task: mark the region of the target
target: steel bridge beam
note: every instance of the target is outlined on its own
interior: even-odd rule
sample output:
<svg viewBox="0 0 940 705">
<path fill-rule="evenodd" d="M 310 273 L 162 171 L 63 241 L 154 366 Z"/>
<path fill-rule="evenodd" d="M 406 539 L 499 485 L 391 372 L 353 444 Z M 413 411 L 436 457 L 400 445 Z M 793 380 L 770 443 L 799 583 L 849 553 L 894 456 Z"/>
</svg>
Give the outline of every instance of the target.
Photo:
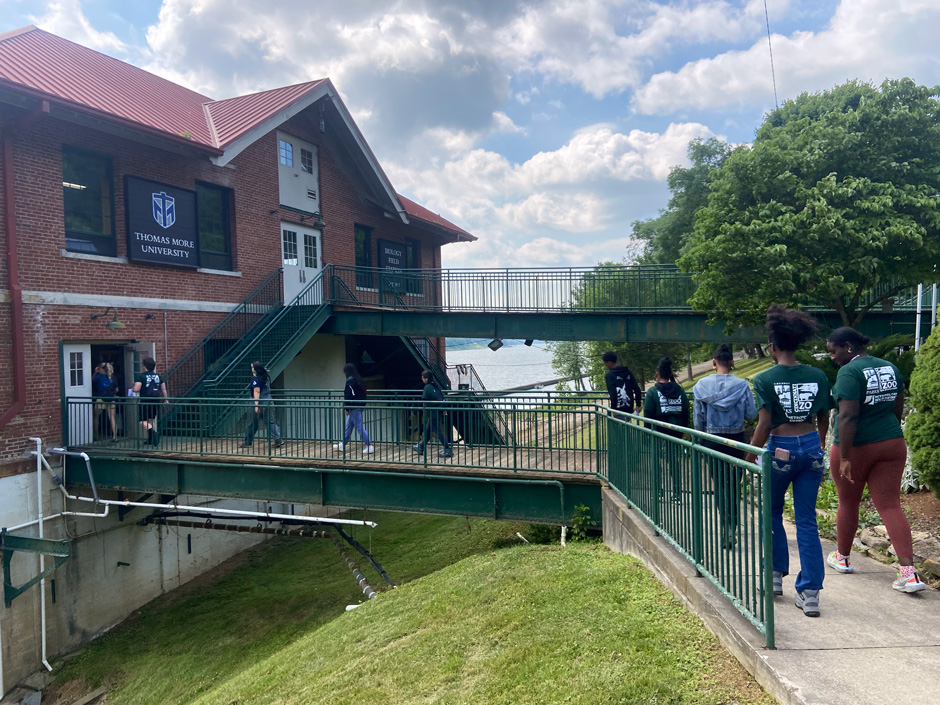
<svg viewBox="0 0 940 705">
<path fill-rule="evenodd" d="M 765 340 L 766 334 L 760 327 L 738 329 L 730 336 L 724 336 L 722 324 L 708 325 L 704 314 L 676 312 L 651 313 L 584 313 L 458 312 L 406 310 L 334 311 L 333 316 L 320 331 L 342 335 L 358 335 L 563 340 L 599 340 L 633 342 L 756 342 Z M 909 313 L 878 313 L 869 313 L 858 328 L 872 337 L 883 337 L 896 333 L 913 333 L 914 315 Z M 842 325 L 835 314 L 818 314 L 817 318 L 826 330 Z"/>
<path fill-rule="evenodd" d="M 282 466 L 263 466 L 240 462 L 213 463 L 128 457 L 120 458 L 93 457 L 97 489 L 179 495 L 190 494 L 222 498 L 362 508 L 561 524 L 560 489 L 555 481 L 541 479 L 525 480 L 521 477 L 433 475 L 379 470 L 329 469 Z M 558 475 L 563 488 L 565 518 L 570 519 L 579 503 L 588 506 L 592 517 L 601 517 L 601 485 L 592 478 L 570 478 Z M 82 462 L 70 457 L 66 459 L 69 486 L 87 487 Z"/>
</svg>

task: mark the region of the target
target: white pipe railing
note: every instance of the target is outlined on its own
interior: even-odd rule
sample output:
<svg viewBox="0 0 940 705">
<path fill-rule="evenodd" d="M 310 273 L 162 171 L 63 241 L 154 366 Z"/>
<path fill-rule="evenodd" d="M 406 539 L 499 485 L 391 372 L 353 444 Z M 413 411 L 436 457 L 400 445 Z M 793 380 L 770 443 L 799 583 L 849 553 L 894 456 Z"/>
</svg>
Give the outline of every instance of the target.
<svg viewBox="0 0 940 705">
<path fill-rule="evenodd" d="M 29 441 L 37 443 L 35 452 L 37 459 L 36 465 L 37 485 L 37 523 L 38 535 L 39 539 L 44 539 L 43 505 L 42 460 L 42 440 L 37 437 L 30 437 Z M 45 578 L 41 577 L 39 585 L 40 593 L 41 635 L 41 661 L 43 665 L 49 672 L 53 670 L 47 659 L 46 610 Z M 39 563 L 39 574 L 42 575 L 45 569 L 44 564 L 44 555 L 41 551 L 38 555 Z"/>
</svg>

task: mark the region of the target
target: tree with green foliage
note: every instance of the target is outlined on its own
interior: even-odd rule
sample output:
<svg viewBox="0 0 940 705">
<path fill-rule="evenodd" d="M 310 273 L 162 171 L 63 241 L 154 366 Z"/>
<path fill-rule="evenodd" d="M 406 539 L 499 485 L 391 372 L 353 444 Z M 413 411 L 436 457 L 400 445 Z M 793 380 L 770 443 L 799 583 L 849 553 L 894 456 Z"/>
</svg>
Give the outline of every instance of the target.
<svg viewBox="0 0 940 705">
<path fill-rule="evenodd" d="M 816 95 L 805 93 L 768 114 L 752 145 L 736 148 L 713 175 L 707 206 L 698 211 L 693 237 L 678 264 L 694 274 L 698 285 L 691 304 L 698 310 L 708 312 L 711 320 L 725 320 L 729 327 L 759 324 L 770 302 L 792 306 L 816 304 L 839 312 L 843 325 L 856 325 L 868 312 L 912 284 L 937 280 L 940 242 L 940 87 L 921 87 L 909 79 L 886 81 L 879 87 L 853 81 Z"/>
<path fill-rule="evenodd" d="M 597 309 L 641 306 L 654 301 L 672 301 L 677 295 L 672 278 L 650 276 L 633 265 L 601 262 L 585 275 L 573 292 L 570 304 L 573 309 Z M 571 345 L 559 342 L 549 345 L 554 354 L 553 366 L 561 375 L 563 370 L 578 366 L 590 377 L 594 389 L 605 389 L 604 375 L 607 371 L 601 360 L 602 353 L 609 350 L 616 352 L 621 363 L 629 367 L 642 385 L 645 380 L 652 379 L 658 359 L 667 355 L 678 361 L 684 359 L 686 344 L 666 343 L 656 344 L 615 341 L 585 341 Z"/>
<path fill-rule="evenodd" d="M 545 346 L 553 353 L 552 367 L 556 373 L 572 382 L 573 389 L 579 391 L 584 390 L 584 383 L 583 378 L 588 365 L 583 341 L 558 341 L 549 343 Z"/>
<path fill-rule="evenodd" d="M 725 142 L 716 138 L 706 140 L 696 139 L 689 143 L 687 152 L 691 167 L 673 166 L 666 181 L 672 194 L 665 210 L 660 211 L 659 216 L 642 221 L 634 221 L 632 226 L 634 238 L 644 241 L 644 250 L 639 260 L 640 264 L 676 264 L 684 247 L 692 235 L 696 214 L 698 210 L 707 204 L 709 188 L 714 170 L 720 167 L 731 151 L 731 147 Z"/>
<path fill-rule="evenodd" d="M 919 351 L 915 368 L 911 376 L 910 386 L 914 411 L 908 415 L 905 424 L 905 436 L 912 454 L 912 463 L 919 481 L 927 484 L 940 499 L 940 332 L 934 330 Z"/>
</svg>

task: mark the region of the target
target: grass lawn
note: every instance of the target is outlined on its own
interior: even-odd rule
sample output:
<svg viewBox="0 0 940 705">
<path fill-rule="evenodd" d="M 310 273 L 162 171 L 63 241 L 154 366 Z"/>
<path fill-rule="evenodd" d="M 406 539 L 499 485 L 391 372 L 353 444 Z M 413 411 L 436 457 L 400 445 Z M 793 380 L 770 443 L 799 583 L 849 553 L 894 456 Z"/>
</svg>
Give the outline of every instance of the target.
<svg viewBox="0 0 940 705">
<path fill-rule="evenodd" d="M 514 546 L 497 550 L 520 525 L 412 515 L 374 514 L 379 526 L 371 535 L 375 555 L 402 586 L 346 614 L 344 606 L 361 598 L 350 573 L 329 540 L 281 541 L 252 550 L 247 560 L 220 578 L 158 599 L 126 624 L 96 641 L 62 670 L 57 681 L 63 698 L 103 683 L 111 687 L 108 704 L 190 703 L 197 705 L 392 703 L 762 703 L 773 702 L 691 614 L 637 562 L 596 544 Z M 380 584 L 373 570 L 364 568 L 374 587 Z M 369 534 L 360 529 L 358 539 L 368 546 Z"/>
</svg>

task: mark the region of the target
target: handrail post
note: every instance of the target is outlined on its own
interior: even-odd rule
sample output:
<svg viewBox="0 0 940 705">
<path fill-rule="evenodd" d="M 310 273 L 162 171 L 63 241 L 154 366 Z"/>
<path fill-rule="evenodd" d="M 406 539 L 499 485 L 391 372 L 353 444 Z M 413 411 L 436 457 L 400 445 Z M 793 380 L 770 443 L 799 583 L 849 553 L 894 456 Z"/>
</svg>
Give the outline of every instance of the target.
<svg viewBox="0 0 940 705">
<path fill-rule="evenodd" d="M 652 496 L 653 522 L 657 536 L 660 525 L 660 505 L 665 497 L 665 490 L 662 486 L 662 439 L 655 436 L 650 436 L 651 441 L 653 448 L 653 481 L 651 490 Z"/>
<path fill-rule="evenodd" d="M 775 649 L 773 575 L 772 561 L 773 559 L 771 506 L 772 502 L 771 481 L 772 471 L 772 462 L 770 454 L 765 450 L 761 457 L 761 501 L 759 514 L 761 530 L 761 555 L 760 559 L 764 604 L 765 643 L 768 649 Z"/>
<path fill-rule="evenodd" d="M 516 406 L 513 402 L 511 410 L 512 417 L 513 455 L 513 471 L 518 473 L 518 439 L 516 421 Z"/>
<path fill-rule="evenodd" d="M 700 463 L 696 462 L 697 458 L 696 448 L 694 444 L 688 451 L 687 457 L 688 461 L 687 465 L 691 478 L 692 519 L 693 559 L 696 564 L 696 570 L 698 577 L 702 575 L 699 569 L 704 559 L 704 545 L 703 506 L 704 498 L 702 490 L 702 481 L 700 469 Z"/>
</svg>

